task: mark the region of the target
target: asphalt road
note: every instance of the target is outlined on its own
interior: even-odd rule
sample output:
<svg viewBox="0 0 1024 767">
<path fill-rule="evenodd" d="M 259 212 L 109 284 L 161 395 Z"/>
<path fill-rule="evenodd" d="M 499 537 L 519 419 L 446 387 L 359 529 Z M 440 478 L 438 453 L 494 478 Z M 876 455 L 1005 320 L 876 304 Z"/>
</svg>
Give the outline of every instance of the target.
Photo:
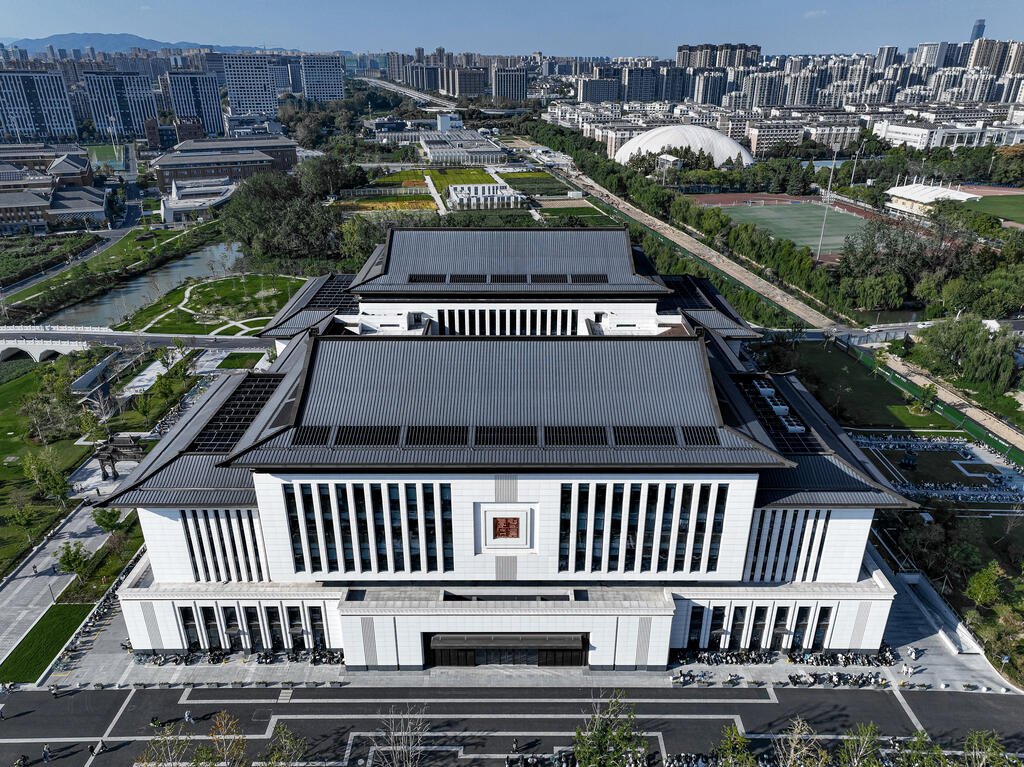
<svg viewBox="0 0 1024 767">
<path fill-rule="evenodd" d="M 426 101 L 447 108 L 456 108 L 456 102 L 451 100 L 440 98 L 417 90 L 374 78 L 362 77 L 358 77 L 354 79 L 361 80 L 372 86 L 387 90 L 393 91 L 409 97 L 417 101 Z"/>
<path fill-rule="evenodd" d="M 56 701 L 46 692 L 19 691 L 2 698 L 5 721 L 0 722 L 0 763 L 11 764 L 23 753 L 31 763 L 41 762 L 42 744 L 49 743 L 55 761 L 68 767 L 105 764 L 128 767 L 144 749 L 153 715 L 168 723 L 183 723 L 186 710 L 197 722 L 183 726 L 193 736 L 208 735 L 212 714 L 225 709 L 236 715 L 253 755 L 263 751 L 273 727 L 282 721 L 309 742 L 308 763 L 330 765 L 364 764 L 383 717 L 421 715 L 429 727 L 425 765 L 502 765 L 515 737 L 523 752 L 550 755 L 571 744 L 573 733 L 593 709 L 594 698 L 608 693 L 586 688 L 384 688 L 346 687 L 305 689 L 87 690 L 64 693 Z M 1010 750 L 1024 750 L 1024 696 L 950 692 L 904 693 L 905 704 L 891 691 L 856 690 L 672 689 L 629 689 L 625 693 L 636 709 L 636 728 L 646 736 L 650 751 L 670 754 L 710 750 L 725 725 L 734 721 L 761 748 L 798 713 L 828 740 L 859 722 L 875 721 L 885 736 L 907 737 L 916 731 L 915 719 L 942 747 L 956 749 L 968 729 L 997 729 Z M 109 751 L 91 760 L 87 746 L 102 737 Z"/>
<path fill-rule="evenodd" d="M 74 330 L 65 331 L 42 328 L 29 330 L 23 329 L 9 330 L 0 325 L 0 346 L 5 341 L 23 341 L 35 339 L 47 339 L 57 341 L 88 341 L 107 346 L 120 346 L 136 343 L 141 343 L 150 348 L 172 346 L 179 338 L 187 347 L 213 349 L 253 349 L 266 350 L 274 345 L 273 339 L 266 339 L 247 336 L 216 336 L 137 333 L 110 331 L 83 332 Z"/>
</svg>

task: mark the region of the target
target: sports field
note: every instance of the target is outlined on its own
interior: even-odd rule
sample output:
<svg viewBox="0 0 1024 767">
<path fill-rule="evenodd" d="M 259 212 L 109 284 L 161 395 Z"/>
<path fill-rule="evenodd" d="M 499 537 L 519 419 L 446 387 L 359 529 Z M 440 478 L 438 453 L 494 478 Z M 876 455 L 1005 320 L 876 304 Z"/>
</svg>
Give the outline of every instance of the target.
<svg viewBox="0 0 1024 767">
<path fill-rule="evenodd" d="M 984 196 L 981 200 L 966 202 L 965 206 L 972 210 L 988 213 L 1004 219 L 1024 224 L 1024 194 L 1010 194 L 1008 195 L 994 195 Z"/>
<path fill-rule="evenodd" d="M 789 239 L 801 246 L 805 245 L 813 249 L 817 248 L 825 210 L 824 206 L 810 203 L 754 205 L 732 205 L 722 209 L 735 223 L 753 223 L 779 237 Z M 861 217 L 829 208 L 822 248 L 822 253 L 837 253 L 841 251 L 846 236 L 859 232 L 866 222 Z"/>
</svg>

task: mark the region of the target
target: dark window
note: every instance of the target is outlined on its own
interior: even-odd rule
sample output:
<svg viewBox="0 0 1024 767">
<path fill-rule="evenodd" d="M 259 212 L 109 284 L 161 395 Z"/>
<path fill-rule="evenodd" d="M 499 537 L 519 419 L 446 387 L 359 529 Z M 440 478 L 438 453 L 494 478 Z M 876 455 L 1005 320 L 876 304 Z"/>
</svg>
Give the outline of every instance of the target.
<svg viewBox="0 0 1024 767">
<path fill-rule="evenodd" d="M 310 550 L 311 572 L 320 572 L 322 568 L 319 538 L 316 523 L 316 513 L 313 501 L 311 484 L 301 484 L 301 491 L 307 537 Z"/>
<path fill-rule="evenodd" d="M 659 485 L 655 484 L 647 484 L 647 497 L 644 521 L 644 536 L 640 572 L 650 572 L 652 568 L 654 537 L 656 530 L 657 508 Z"/>
<path fill-rule="evenodd" d="M 356 522 L 359 539 L 361 572 L 367 572 L 372 571 L 371 547 L 369 535 L 369 528 L 366 502 L 363 484 L 353 484 L 352 488 L 356 515 Z"/>
<path fill-rule="evenodd" d="M 404 571 L 405 569 L 400 490 L 398 484 L 388 484 L 388 506 L 391 525 L 393 559 L 395 571 Z"/>
<path fill-rule="evenodd" d="M 729 641 L 728 646 L 730 650 L 735 650 L 740 649 L 744 631 L 747 607 L 743 606 L 736 606 L 733 611 L 733 615 L 732 626 L 730 630 Z"/>
<path fill-rule="evenodd" d="M 293 558 L 293 564 L 296 572 L 305 572 L 305 567 L 298 512 L 296 504 L 292 485 L 287 484 L 283 486 Z"/>
<path fill-rule="evenodd" d="M 767 618 L 768 606 L 760 606 L 754 608 L 754 615 L 752 628 L 752 632 L 749 645 L 750 649 L 761 649 L 763 645 L 763 641 Z"/>
<path fill-rule="evenodd" d="M 244 607 L 244 613 L 247 630 L 249 637 L 249 646 L 252 652 L 260 652 L 265 649 L 262 632 L 259 621 L 258 612 L 258 608 L 254 607 Z"/>
<path fill-rule="evenodd" d="M 607 485 L 603 483 L 596 483 L 595 488 L 595 498 L 592 553 L 591 560 L 591 572 L 602 570 L 606 506 L 607 502 Z"/>
<path fill-rule="evenodd" d="M 319 498 L 321 509 L 321 515 L 325 538 L 325 545 L 328 563 L 328 571 L 337 572 L 339 568 L 336 542 L 330 493 L 330 486 L 321 483 L 318 487 Z"/>
<path fill-rule="evenodd" d="M 314 649 L 325 649 L 327 646 L 322 610 L 319 606 L 312 606 L 308 608 L 309 619 Z"/>
<path fill-rule="evenodd" d="M 179 613 L 186 644 L 186 649 L 191 650 L 195 650 L 200 647 L 200 643 L 198 629 L 192 607 L 179 607 Z"/>
<path fill-rule="evenodd" d="M 406 446 L 461 446 L 468 444 L 469 426 L 446 426 L 411 426 L 407 427 Z"/>
<path fill-rule="evenodd" d="M 286 608 L 287 613 L 289 637 L 291 641 L 292 649 L 299 650 L 305 649 L 305 640 L 301 617 L 301 611 L 299 607 L 290 606 Z"/>
<path fill-rule="evenodd" d="M 354 556 L 353 532 L 351 526 L 347 490 L 344 484 L 335 485 L 335 493 L 337 501 L 339 525 L 341 538 L 345 572 L 350 572 L 355 569 Z"/>
<path fill-rule="evenodd" d="M 481 284 L 487 282 L 487 275 L 479 274 L 450 274 L 450 283 L 461 284 Z"/>
<path fill-rule="evenodd" d="M 437 530 L 435 510 L 435 496 L 433 484 L 424 484 L 423 489 L 425 533 L 426 540 L 425 544 L 427 559 L 427 572 L 436 572 L 439 568 L 437 545 Z"/>
<path fill-rule="evenodd" d="M 577 491 L 577 521 L 575 567 L 575 571 L 580 572 L 585 570 L 586 557 L 589 505 L 589 483 L 579 483 Z"/>
<path fill-rule="evenodd" d="M 568 283 L 568 274 L 531 274 L 531 282 L 535 284 L 557 284 Z"/>
<path fill-rule="evenodd" d="M 676 437 L 674 428 L 670 426 L 617 426 L 612 429 L 616 446 L 671 446 L 676 445 Z"/>
<path fill-rule="evenodd" d="M 708 446 L 718 445 L 719 441 L 718 434 L 714 427 L 696 426 L 682 426 L 681 430 L 683 438 L 685 444 L 691 446 L 703 445 Z"/>
<path fill-rule="evenodd" d="M 631 485 L 626 531 L 624 562 L 624 570 L 629 572 L 634 570 L 636 561 L 637 541 L 642 485 L 638 484 Z"/>
<path fill-rule="evenodd" d="M 187 522 L 186 513 L 183 509 L 180 512 L 180 519 L 187 550 L 189 555 L 190 562 L 194 580 L 198 582 L 200 580 L 199 571 L 195 554 L 192 544 Z"/>
<path fill-rule="evenodd" d="M 408 283 L 442 283 L 446 282 L 446 275 L 442 274 L 410 274 L 408 277 Z"/>
<path fill-rule="evenodd" d="M 243 649 L 243 644 L 236 609 L 233 607 L 222 607 L 222 613 L 229 649 L 233 651 L 239 651 Z"/>
<path fill-rule="evenodd" d="M 698 501 L 695 519 L 694 537 L 690 567 L 690 572 L 698 572 L 701 568 L 703 553 L 703 541 L 707 525 L 707 515 L 711 484 L 701 484 L 698 497 Z"/>
<path fill-rule="evenodd" d="M 685 563 L 693 493 L 693 484 L 686 484 L 683 488 L 680 506 L 676 544 L 673 567 L 673 571 L 679 572 L 685 569 Z"/>
<path fill-rule="evenodd" d="M 559 555 L 558 568 L 560 572 L 568 571 L 569 565 L 572 497 L 572 485 L 564 482 L 561 486 L 561 494 L 559 528 Z"/>
<path fill-rule="evenodd" d="M 667 572 L 671 551 L 671 537 L 676 489 L 675 484 L 667 484 L 662 494 L 662 519 L 658 558 L 658 572 Z"/>
<path fill-rule="evenodd" d="M 726 609 L 724 606 L 712 606 L 708 648 L 717 649 L 721 648 L 722 639 L 726 632 L 724 628 Z"/>
<path fill-rule="evenodd" d="M 777 650 L 782 649 L 783 645 L 783 641 L 786 633 L 786 627 L 789 611 L 789 606 L 781 606 L 776 609 L 775 618 L 770 645 L 770 649 Z"/>
<path fill-rule="evenodd" d="M 803 606 L 798 608 L 796 621 L 794 629 L 794 636 L 792 645 L 793 649 L 799 649 L 803 647 L 807 636 L 807 630 L 810 618 L 810 612 L 811 608 L 808 606 Z"/>
<path fill-rule="evenodd" d="M 819 611 L 814 633 L 812 647 L 811 649 L 816 651 L 824 649 L 832 612 L 832 607 L 827 607 L 821 607 Z"/>
<path fill-rule="evenodd" d="M 348 425 L 339 427 L 335 435 L 334 441 L 336 446 L 394 445 L 399 445 L 400 427 L 396 426 L 370 426 Z"/>
<path fill-rule="evenodd" d="M 717 495 L 712 522 L 711 537 L 709 545 L 708 572 L 713 572 L 717 570 L 721 540 L 724 524 L 724 517 L 728 493 L 728 484 L 719 484 L 717 490 Z"/>
<path fill-rule="evenodd" d="M 616 482 L 613 486 L 609 530 L 609 548 L 608 571 L 617 571 L 619 566 L 623 511 L 624 493 L 624 485 Z"/>
<path fill-rule="evenodd" d="M 294 432 L 292 442 L 293 445 L 328 445 L 331 426 L 297 426 Z"/>
<path fill-rule="evenodd" d="M 690 623 L 688 628 L 687 643 L 687 648 L 694 649 L 700 647 L 701 641 L 705 608 L 699 605 L 692 605 L 690 613 Z"/>
<path fill-rule="evenodd" d="M 369 486 L 373 519 L 373 526 L 377 558 L 378 571 L 385 571 L 389 569 L 385 519 L 381 485 L 374 483 Z"/>
<path fill-rule="evenodd" d="M 200 608 L 201 615 L 209 649 L 213 650 L 222 648 L 222 644 L 219 629 L 217 624 L 215 608 L 206 606 Z"/>
<path fill-rule="evenodd" d="M 516 283 L 527 283 L 527 274 L 492 274 L 489 281 L 493 284 L 497 283 L 501 284 Z"/>
<path fill-rule="evenodd" d="M 442 537 L 442 544 L 444 571 L 454 571 L 454 550 L 453 527 L 453 517 L 451 497 L 451 484 L 440 484 Z"/>
<path fill-rule="evenodd" d="M 572 282 L 580 284 L 607 284 L 609 279 L 607 274 L 571 274 Z"/>
<path fill-rule="evenodd" d="M 416 484 L 405 484 L 407 520 L 409 534 L 410 548 L 409 555 L 411 572 L 417 572 L 421 570 L 421 557 L 418 508 L 416 488 Z"/>
</svg>

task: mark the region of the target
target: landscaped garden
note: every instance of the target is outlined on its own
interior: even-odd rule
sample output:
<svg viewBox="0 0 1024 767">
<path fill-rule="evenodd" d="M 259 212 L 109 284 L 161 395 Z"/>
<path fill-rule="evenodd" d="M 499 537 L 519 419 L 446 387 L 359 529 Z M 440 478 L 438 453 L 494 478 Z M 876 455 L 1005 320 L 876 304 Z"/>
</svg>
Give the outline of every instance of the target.
<svg viewBox="0 0 1024 767">
<path fill-rule="evenodd" d="M 542 196 L 565 195 L 569 189 L 563 183 L 545 171 L 522 171 L 524 172 L 504 173 L 498 174 L 500 178 L 507 182 L 512 188 L 531 196 Z"/>
<path fill-rule="evenodd" d="M 8 285 L 35 274 L 49 267 L 62 262 L 90 247 L 100 240 L 99 235 L 88 233 L 74 233 L 72 234 L 56 234 L 43 236 L 25 235 L 14 237 L 0 237 L 0 285 Z"/>
<path fill-rule="evenodd" d="M 49 608 L 0 666 L 0 682 L 34 683 L 43 673 L 57 654 L 78 628 L 93 608 L 93 604 L 55 604 Z"/>
<path fill-rule="evenodd" d="M 431 178 L 442 199 L 447 199 L 447 188 L 452 185 L 471 184 L 489 184 L 496 183 L 493 177 L 482 168 L 459 168 L 428 169 L 423 172 Z"/>
<path fill-rule="evenodd" d="M 264 355 L 262 352 L 231 352 L 227 356 L 217 367 L 220 369 L 252 369 Z"/>
</svg>

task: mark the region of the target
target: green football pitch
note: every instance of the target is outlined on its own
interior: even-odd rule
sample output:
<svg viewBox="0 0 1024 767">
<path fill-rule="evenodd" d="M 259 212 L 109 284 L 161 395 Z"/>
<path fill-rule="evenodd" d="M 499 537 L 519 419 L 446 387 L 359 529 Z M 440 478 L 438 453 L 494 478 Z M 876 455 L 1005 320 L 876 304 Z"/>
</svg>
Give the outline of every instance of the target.
<svg viewBox="0 0 1024 767">
<path fill-rule="evenodd" d="M 809 246 L 813 251 L 817 249 L 825 208 L 824 206 L 810 203 L 795 203 L 797 204 L 736 205 L 723 208 L 724 212 L 736 223 L 753 223 L 759 227 L 767 230 L 777 237 L 790 239 L 800 246 Z M 846 235 L 858 233 L 866 222 L 861 217 L 829 208 L 822 247 L 822 253 L 837 253 L 841 251 Z"/>
</svg>

